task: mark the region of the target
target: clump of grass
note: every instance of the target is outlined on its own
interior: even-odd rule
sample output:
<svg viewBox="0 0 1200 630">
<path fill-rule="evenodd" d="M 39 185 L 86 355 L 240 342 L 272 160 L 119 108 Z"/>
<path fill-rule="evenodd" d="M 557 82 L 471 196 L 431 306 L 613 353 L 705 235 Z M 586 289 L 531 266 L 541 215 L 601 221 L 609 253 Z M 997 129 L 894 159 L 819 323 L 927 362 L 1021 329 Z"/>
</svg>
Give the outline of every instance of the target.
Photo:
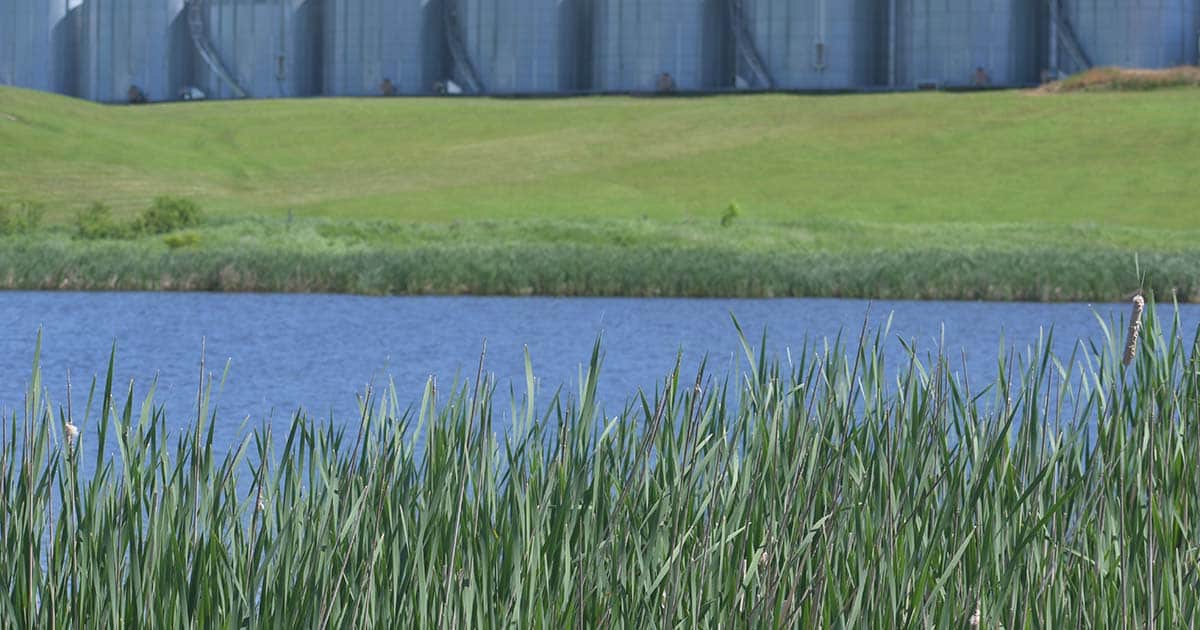
<svg viewBox="0 0 1200 630">
<path fill-rule="evenodd" d="M 201 242 L 200 236 L 195 232 L 180 232 L 169 234 L 163 237 L 163 241 L 169 249 L 174 250 L 189 247 L 194 247 Z"/>
<path fill-rule="evenodd" d="M 26 407 L 9 419 L 0 447 L 1 624 L 14 628 L 87 623 L 202 626 L 218 623 L 271 627 L 389 627 L 398 620 L 419 627 L 603 626 L 642 627 L 1049 627 L 1145 625 L 1185 627 L 1199 619 L 1200 468 L 1200 335 L 1186 343 L 1178 322 L 1163 324 L 1147 303 L 1140 354 L 1128 370 L 1121 367 L 1121 327 L 1102 322 L 1107 341 L 1063 358 L 1051 356 L 1048 336 L 1023 353 L 998 357 L 996 382 L 977 392 L 955 374 L 952 356 L 907 350 L 894 377 L 884 350 L 887 330 L 861 333 L 854 347 L 837 342 L 802 348 L 783 364 L 747 343 L 745 379 L 669 371 L 655 392 L 634 392 L 626 409 L 603 415 L 596 397 L 602 360 L 597 344 L 575 397 L 537 402 L 529 359 L 525 391 L 505 404 L 481 370 L 474 382 L 442 389 L 430 380 L 416 406 L 404 407 L 395 391 L 366 392 L 356 426 L 328 426 L 297 415 L 279 438 L 270 424 L 254 430 L 227 453 L 214 450 L 210 378 L 200 387 L 193 425 L 179 432 L 156 405 L 116 391 L 111 361 L 90 421 L 84 419 L 74 449 L 64 450 L 35 366 Z"/>
<path fill-rule="evenodd" d="M 0 204 L 0 235 L 28 234 L 37 230 L 42 224 L 45 214 L 45 208 L 43 204 L 31 201 L 23 201 L 10 205 Z"/>
<path fill-rule="evenodd" d="M 1134 69 L 1114 67 L 1106 67 L 1094 68 L 1041 87 L 1042 91 L 1055 93 L 1062 92 L 1095 91 L 1145 91 L 1159 89 L 1181 87 L 1200 87 L 1200 68 L 1192 66 L 1181 66 L 1167 69 Z"/>
</svg>

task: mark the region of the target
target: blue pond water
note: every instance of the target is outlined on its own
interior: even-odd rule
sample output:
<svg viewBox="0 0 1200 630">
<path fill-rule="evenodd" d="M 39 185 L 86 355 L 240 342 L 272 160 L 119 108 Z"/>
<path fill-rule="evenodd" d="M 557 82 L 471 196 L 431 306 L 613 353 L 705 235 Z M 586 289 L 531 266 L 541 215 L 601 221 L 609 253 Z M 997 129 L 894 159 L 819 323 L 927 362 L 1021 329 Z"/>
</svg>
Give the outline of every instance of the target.
<svg viewBox="0 0 1200 630">
<path fill-rule="evenodd" d="M 755 342 L 766 329 L 770 351 L 782 358 L 799 349 L 805 339 L 833 338 L 841 331 L 853 341 L 865 318 L 873 328 L 892 318 L 889 353 L 896 364 L 903 358 L 898 338 L 915 340 L 920 349 L 933 351 L 941 337 L 954 354 L 964 353 L 970 381 L 990 383 L 1001 346 L 1023 348 L 1037 339 L 1041 329 L 1055 328 L 1055 351 L 1065 357 L 1080 339 L 1101 339 L 1096 313 L 1107 319 L 1127 315 L 1128 305 L 889 302 L 813 299 L 738 300 L 403 297 L 149 293 L 64 293 L 0 292 L 0 410 L 20 409 L 28 382 L 37 331 L 43 329 L 43 382 L 56 406 L 65 403 L 66 371 L 72 373 L 75 406 L 82 406 L 92 376 L 102 377 L 114 340 L 117 347 L 117 379 L 123 389 L 132 380 L 139 397 L 157 377 L 156 400 L 166 407 L 168 418 L 182 426 L 193 420 L 202 339 L 206 345 L 209 369 L 219 377 L 228 359 L 230 374 L 217 398 L 219 444 L 230 445 L 246 417 L 284 424 L 298 408 L 340 422 L 357 422 L 356 392 L 394 380 L 403 402 L 417 404 L 428 376 L 436 375 L 443 386 L 458 377 L 473 378 L 483 343 L 487 339 L 487 370 L 496 375 L 500 392 L 524 388 L 523 348 L 528 345 L 542 397 L 560 387 L 575 393 L 580 366 L 587 363 L 593 342 L 603 333 L 604 364 L 599 395 L 612 413 L 639 387 L 654 388 L 682 352 L 685 367 L 693 369 L 706 354 L 715 373 L 731 373 L 744 363 L 731 313 Z M 1187 331 L 1194 331 L 1200 320 L 1200 307 L 1186 305 L 1180 313 Z"/>
</svg>

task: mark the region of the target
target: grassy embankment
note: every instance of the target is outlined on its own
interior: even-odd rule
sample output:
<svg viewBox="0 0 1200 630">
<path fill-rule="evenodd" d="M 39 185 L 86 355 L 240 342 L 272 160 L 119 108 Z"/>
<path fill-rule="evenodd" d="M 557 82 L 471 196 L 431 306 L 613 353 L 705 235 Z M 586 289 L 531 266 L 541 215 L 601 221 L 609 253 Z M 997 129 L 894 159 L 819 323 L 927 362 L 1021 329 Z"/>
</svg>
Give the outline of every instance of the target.
<svg viewBox="0 0 1200 630">
<path fill-rule="evenodd" d="M 1185 89 L 1141 93 L 1043 94 L 1022 92 L 815 97 L 759 96 L 682 99 L 599 98 L 531 101 L 427 99 L 327 99 L 106 107 L 28 91 L 0 89 L 0 204 L 34 201 L 46 209 L 42 228 L 0 239 L 0 287 L 76 288 L 673 295 L 831 295 L 1008 299 L 1110 299 L 1122 297 L 1136 282 L 1127 274 L 1136 252 L 1159 292 L 1177 289 L 1181 300 L 1200 300 L 1199 173 L 1200 91 Z M 161 194 L 193 199 L 205 210 L 205 223 L 180 234 L 87 240 L 75 234 L 74 217 L 95 201 L 108 205 L 116 221 L 129 220 Z M 727 228 L 720 221 L 732 201 L 742 210 Z"/>
<path fill-rule="evenodd" d="M 369 395 L 360 428 L 346 432 L 298 417 L 285 435 L 256 430 L 231 453 L 213 452 L 210 412 L 201 404 L 193 427 L 167 434 L 177 422 L 115 390 L 111 375 L 99 386 L 90 420 L 41 398 L 36 368 L 26 410 L 8 420 L 0 445 L 1 620 L 6 627 L 110 626 L 393 627 L 397 623 L 427 627 L 971 627 L 1090 627 L 1190 627 L 1200 619 L 1200 338 L 1157 320 L 1151 305 L 1136 358 L 1123 365 L 1124 329 L 1107 328 L 1108 341 L 1061 362 L 1041 347 L 999 360 L 999 379 L 987 390 L 971 391 L 954 375 L 956 357 L 899 358 L 907 367 L 894 382 L 883 375 L 883 344 L 870 334 L 857 355 L 836 344 L 798 352 L 796 365 L 773 363 L 746 347 L 751 376 L 733 383 L 671 372 L 660 389 L 614 417 L 602 417 L 594 404 L 600 361 L 594 355 L 578 396 L 538 418 L 532 392 L 509 403 L 478 382 L 447 393 L 428 386 L 419 408 L 401 413 L 395 392 Z M 498 439 L 493 422 L 514 417 L 517 426 Z"/>
</svg>

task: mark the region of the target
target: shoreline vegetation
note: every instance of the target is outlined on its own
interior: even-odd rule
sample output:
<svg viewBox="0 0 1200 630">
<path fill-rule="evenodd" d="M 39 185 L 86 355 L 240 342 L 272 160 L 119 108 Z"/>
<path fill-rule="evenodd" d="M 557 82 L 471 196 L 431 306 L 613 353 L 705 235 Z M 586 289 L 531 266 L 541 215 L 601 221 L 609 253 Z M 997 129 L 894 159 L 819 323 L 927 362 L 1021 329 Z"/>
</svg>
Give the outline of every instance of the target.
<svg viewBox="0 0 1200 630">
<path fill-rule="evenodd" d="M 717 223 L 634 220 L 475 221 L 435 224 L 309 219 L 201 220 L 188 214 L 181 228 L 160 212 L 122 225 L 80 217 L 80 225 L 40 227 L 0 237 L 0 288 L 12 290 L 189 291 L 324 293 L 376 295 L 504 295 L 678 297 L 834 297 L 884 299 L 1113 302 L 1123 300 L 1139 285 L 1182 302 L 1200 301 L 1200 231 L 1164 231 L 1132 228 L 941 225 L 904 226 L 835 221 L 777 224 L 738 220 L 724 227 Z"/>
<path fill-rule="evenodd" d="M 1136 90 L 1188 81 L 1193 71 L 1121 72 L 1105 68 L 1056 84 L 1056 89 L 1114 86 L 1110 91 L 1052 94 L 1029 91 L 816 96 L 770 94 L 703 98 L 469 99 L 295 99 L 182 103 L 135 107 L 104 106 L 38 92 L 0 87 L 0 287 L 14 289 L 263 291 L 416 294 L 656 296 L 808 296 L 967 300 L 1106 301 L 1125 299 L 1140 280 L 1127 272 L 1136 262 L 1147 274 L 1147 287 L 1182 301 L 1200 301 L 1200 227 L 1196 223 L 1197 172 L 1182 165 L 1200 163 L 1199 89 Z"/>
<path fill-rule="evenodd" d="M 527 390 L 504 400 L 486 376 L 442 390 L 431 379 L 418 404 L 404 408 L 396 391 L 366 392 L 357 424 L 339 428 L 297 415 L 291 423 L 261 424 L 229 452 L 215 452 L 212 429 L 222 418 L 208 405 L 214 377 L 202 378 L 193 420 L 167 419 L 151 397 L 140 402 L 114 382 L 112 362 L 81 408 L 48 400 L 42 389 L 36 357 L 25 408 L 7 417 L 0 441 L 0 569 L 7 578 L 0 596 L 0 620 L 8 627 L 86 626 L 101 620 L 114 626 L 388 627 L 400 620 L 419 627 L 1077 627 L 1187 627 L 1200 619 L 1200 331 L 1187 331 L 1138 297 L 1128 323 L 1100 321 L 1106 341 L 1055 358 L 1048 338 L 997 359 L 997 380 L 975 392 L 957 372 L 957 358 L 909 347 L 902 356 L 885 356 L 887 329 L 802 349 L 781 363 L 745 342 L 746 378 L 670 370 L 653 393 L 634 393 L 615 416 L 597 407 L 603 356 L 598 342 L 574 397 L 535 402 L 533 369 L 526 360 Z"/>
</svg>

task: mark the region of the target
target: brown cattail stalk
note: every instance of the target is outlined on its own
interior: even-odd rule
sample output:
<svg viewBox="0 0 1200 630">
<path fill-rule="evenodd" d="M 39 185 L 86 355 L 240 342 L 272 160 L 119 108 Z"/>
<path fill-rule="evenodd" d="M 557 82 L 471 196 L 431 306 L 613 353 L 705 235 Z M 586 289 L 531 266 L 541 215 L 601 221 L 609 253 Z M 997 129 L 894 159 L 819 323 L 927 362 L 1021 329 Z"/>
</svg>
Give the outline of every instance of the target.
<svg viewBox="0 0 1200 630">
<path fill-rule="evenodd" d="M 1133 310 L 1129 324 L 1127 342 L 1123 361 L 1124 365 L 1129 366 L 1136 356 L 1137 348 L 1141 325 L 1141 320 L 1145 305 L 1145 301 L 1141 294 L 1133 297 Z"/>
</svg>

